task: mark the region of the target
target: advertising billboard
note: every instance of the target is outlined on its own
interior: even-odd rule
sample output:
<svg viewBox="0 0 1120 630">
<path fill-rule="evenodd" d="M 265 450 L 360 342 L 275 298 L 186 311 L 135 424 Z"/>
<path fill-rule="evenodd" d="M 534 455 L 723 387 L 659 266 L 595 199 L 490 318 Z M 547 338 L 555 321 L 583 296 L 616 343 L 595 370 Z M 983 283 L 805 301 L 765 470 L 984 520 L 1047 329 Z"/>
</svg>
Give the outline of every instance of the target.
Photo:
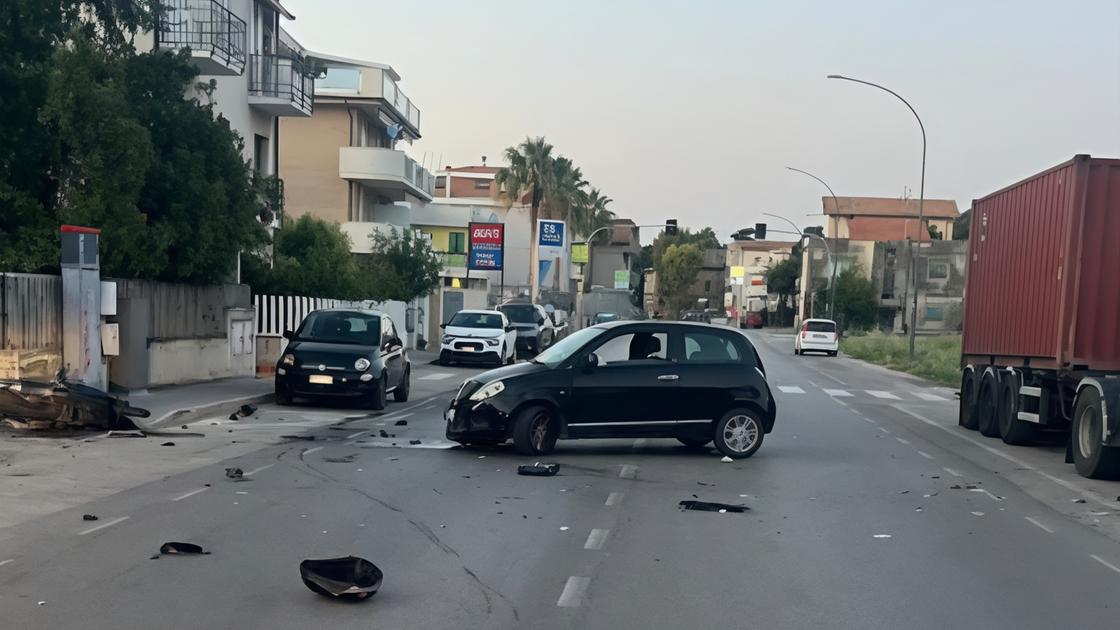
<svg viewBox="0 0 1120 630">
<path fill-rule="evenodd" d="M 472 270 L 495 271 L 503 269 L 504 238 L 504 223 L 477 223 L 471 222 L 468 227 L 469 248 L 468 263 L 468 268 Z"/>
</svg>

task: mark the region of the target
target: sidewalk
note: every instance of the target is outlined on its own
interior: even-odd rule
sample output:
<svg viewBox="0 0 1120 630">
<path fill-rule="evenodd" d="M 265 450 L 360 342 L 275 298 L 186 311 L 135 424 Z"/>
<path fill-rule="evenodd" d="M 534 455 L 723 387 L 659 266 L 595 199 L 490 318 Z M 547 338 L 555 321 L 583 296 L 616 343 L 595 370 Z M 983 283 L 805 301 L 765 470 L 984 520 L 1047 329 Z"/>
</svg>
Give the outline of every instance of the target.
<svg viewBox="0 0 1120 630">
<path fill-rule="evenodd" d="M 274 394 L 274 382 L 272 378 L 246 378 L 225 379 L 182 385 L 162 387 L 127 396 L 130 405 L 150 410 L 151 416 L 145 419 L 136 419 L 137 427 L 155 429 L 186 424 L 211 415 L 231 413 L 244 404 L 259 404 L 272 401 Z"/>
</svg>

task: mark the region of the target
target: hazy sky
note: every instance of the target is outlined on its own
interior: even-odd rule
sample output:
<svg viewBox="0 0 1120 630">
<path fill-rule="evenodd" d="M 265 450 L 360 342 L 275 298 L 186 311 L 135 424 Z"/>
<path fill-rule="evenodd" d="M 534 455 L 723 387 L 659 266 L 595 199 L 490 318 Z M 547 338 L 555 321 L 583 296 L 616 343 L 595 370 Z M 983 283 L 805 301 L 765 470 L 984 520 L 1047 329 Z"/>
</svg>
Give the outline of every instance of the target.
<svg viewBox="0 0 1120 630">
<path fill-rule="evenodd" d="M 644 224 L 675 217 L 687 227 L 713 226 L 724 240 L 736 228 L 763 220 L 762 211 L 785 215 L 801 225 L 820 224 L 822 186 L 783 167 L 789 165 L 816 173 L 840 195 L 899 197 L 907 187 L 919 195 L 921 141 L 916 122 L 905 106 L 884 91 L 824 77 L 834 72 L 883 84 L 905 96 L 922 116 L 929 138 L 926 197 L 956 199 L 962 211 L 976 198 L 1080 153 L 1120 158 L 1120 0 L 922 2 L 694 0 L 688 2 L 589 0 L 544 3 L 531 0 L 392 2 L 357 0 L 284 0 L 298 20 L 285 25 L 308 49 L 391 64 L 403 76 L 401 87 L 420 109 L 422 139 L 405 149 L 417 160 L 442 155 L 443 165 L 477 164 L 483 154 L 497 164 L 503 150 L 529 136 L 543 136 L 578 164 L 589 181 L 614 199 L 613 211 Z"/>
</svg>

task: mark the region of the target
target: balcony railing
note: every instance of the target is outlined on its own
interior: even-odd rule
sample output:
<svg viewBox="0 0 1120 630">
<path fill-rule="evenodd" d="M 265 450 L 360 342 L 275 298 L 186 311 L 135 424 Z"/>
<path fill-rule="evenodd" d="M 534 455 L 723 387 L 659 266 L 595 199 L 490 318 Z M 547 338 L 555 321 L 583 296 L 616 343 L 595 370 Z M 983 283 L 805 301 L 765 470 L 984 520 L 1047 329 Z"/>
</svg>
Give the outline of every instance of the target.
<svg viewBox="0 0 1120 630">
<path fill-rule="evenodd" d="M 246 23 L 215 0 L 164 0 L 165 12 L 160 16 L 158 28 L 159 47 L 165 49 L 189 48 L 196 59 L 201 56 L 208 57 L 218 67 L 202 67 L 203 74 L 216 73 L 218 69 L 224 68 L 231 74 L 240 75 L 244 70 L 246 59 Z"/>
<path fill-rule="evenodd" d="M 422 199 L 426 202 L 432 199 L 434 192 L 434 176 L 402 151 L 384 148 L 370 147 L 341 147 L 340 152 L 340 178 L 369 182 L 374 187 L 390 192 L 407 192 Z M 396 197 L 397 202 L 405 199 Z"/>
<path fill-rule="evenodd" d="M 251 96 L 279 99 L 286 99 L 298 112 L 308 115 L 312 114 L 314 97 L 313 78 L 305 74 L 302 60 L 286 55 L 264 54 L 255 54 L 250 56 L 250 69 L 249 92 Z"/>
<path fill-rule="evenodd" d="M 419 129 L 420 125 L 420 111 L 411 101 L 399 88 L 389 75 L 386 72 L 383 76 L 383 98 L 403 117 L 414 127 Z"/>
</svg>

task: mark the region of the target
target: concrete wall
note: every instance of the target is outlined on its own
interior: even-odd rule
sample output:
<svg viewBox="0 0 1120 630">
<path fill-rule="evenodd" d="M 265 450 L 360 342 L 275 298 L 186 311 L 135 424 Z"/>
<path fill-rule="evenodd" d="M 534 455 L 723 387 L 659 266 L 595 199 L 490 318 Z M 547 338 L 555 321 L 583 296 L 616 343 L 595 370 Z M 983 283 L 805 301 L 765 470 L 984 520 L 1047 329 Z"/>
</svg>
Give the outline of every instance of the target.
<svg viewBox="0 0 1120 630">
<path fill-rule="evenodd" d="M 318 105 L 310 118 L 284 117 L 280 119 L 281 140 L 279 149 L 280 159 L 279 175 L 285 181 L 285 213 L 295 219 L 304 214 L 311 214 L 322 219 L 341 223 L 350 220 L 348 198 L 350 184 L 339 177 L 339 149 L 350 144 L 350 119 L 344 106 Z"/>
<path fill-rule="evenodd" d="M 153 340 L 149 347 L 149 364 L 148 387 L 168 385 L 235 377 L 249 377 L 255 375 L 255 343 L 248 341 L 247 351 L 238 351 L 228 333 L 226 337 L 164 340 Z M 225 320 L 227 331 L 238 323 L 247 322 L 251 331 L 253 318 L 252 309 L 234 309 L 227 312 Z"/>
</svg>

